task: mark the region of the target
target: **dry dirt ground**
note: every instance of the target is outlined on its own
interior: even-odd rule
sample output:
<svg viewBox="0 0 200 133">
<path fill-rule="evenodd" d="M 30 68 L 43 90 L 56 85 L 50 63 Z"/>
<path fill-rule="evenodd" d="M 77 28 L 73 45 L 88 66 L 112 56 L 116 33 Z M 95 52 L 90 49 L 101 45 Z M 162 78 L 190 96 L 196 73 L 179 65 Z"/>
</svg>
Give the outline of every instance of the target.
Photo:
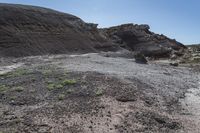
<svg viewBox="0 0 200 133">
<path fill-rule="evenodd" d="M 40 56 L 21 58 L 1 58 L 0 64 L 0 133 L 46 133 L 50 132 L 55 133 L 128 133 L 140 132 L 153 133 L 159 132 L 164 133 L 196 133 L 200 132 L 199 126 L 200 122 L 200 81 L 199 68 L 195 69 L 188 67 L 172 67 L 165 63 L 151 62 L 147 65 L 134 63 L 136 62 L 130 58 L 117 57 L 119 53 L 115 55 L 103 53 L 99 54 L 92 53 L 83 55 L 72 55 Z"/>
</svg>

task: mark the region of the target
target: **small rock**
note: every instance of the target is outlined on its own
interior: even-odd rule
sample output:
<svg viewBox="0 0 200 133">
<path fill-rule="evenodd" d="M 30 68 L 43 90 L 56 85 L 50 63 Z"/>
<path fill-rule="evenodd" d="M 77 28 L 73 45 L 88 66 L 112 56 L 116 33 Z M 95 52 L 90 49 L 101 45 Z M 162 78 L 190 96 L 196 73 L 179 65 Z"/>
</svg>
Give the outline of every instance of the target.
<svg viewBox="0 0 200 133">
<path fill-rule="evenodd" d="M 146 58 L 143 54 L 139 53 L 135 54 L 135 59 L 136 63 L 147 64 L 147 62 L 148 62 Z"/>
<path fill-rule="evenodd" d="M 175 66 L 176 67 L 180 65 L 176 62 L 174 62 L 170 63 L 171 66 Z"/>
</svg>

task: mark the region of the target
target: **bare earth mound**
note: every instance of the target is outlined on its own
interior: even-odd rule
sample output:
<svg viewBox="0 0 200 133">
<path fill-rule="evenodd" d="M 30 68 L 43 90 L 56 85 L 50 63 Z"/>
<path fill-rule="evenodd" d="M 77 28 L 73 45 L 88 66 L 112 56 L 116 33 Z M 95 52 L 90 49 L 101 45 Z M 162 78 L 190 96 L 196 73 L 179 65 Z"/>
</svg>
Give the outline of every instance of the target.
<svg viewBox="0 0 200 133">
<path fill-rule="evenodd" d="M 69 14 L 59 12 L 49 9 L 39 7 L 18 5 L 6 4 L 0 4 L 0 56 L 13 56 L 17 57 L 21 56 L 40 55 L 45 54 L 78 53 L 94 52 L 100 50 L 112 50 L 117 48 L 113 43 L 109 42 L 100 36 L 96 24 L 89 24 L 84 22 L 79 18 Z"/>
</svg>

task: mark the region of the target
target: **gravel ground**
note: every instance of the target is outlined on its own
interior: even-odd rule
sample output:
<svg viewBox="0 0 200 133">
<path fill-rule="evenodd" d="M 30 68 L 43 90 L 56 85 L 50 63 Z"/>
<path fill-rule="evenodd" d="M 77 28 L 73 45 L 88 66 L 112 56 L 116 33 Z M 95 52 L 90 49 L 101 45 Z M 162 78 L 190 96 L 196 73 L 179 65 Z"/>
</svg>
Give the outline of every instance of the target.
<svg viewBox="0 0 200 133">
<path fill-rule="evenodd" d="M 200 98 L 199 94 L 200 86 L 200 78 L 199 73 L 192 68 L 186 67 L 177 67 L 169 66 L 168 63 L 151 62 L 147 65 L 135 63 L 134 59 L 128 58 L 124 58 L 117 53 L 117 56 L 113 54 L 105 54 L 89 53 L 91 54 L 76 55 L 39 56 L 13 59 L 1 59 L 0 73 L 2 74 L 16 69 L 17 67 L 31 70 L 35 70 L 42 66 L 53 66 L 60 70 L 69 72 L 74 79 L 78 77 L 82 80 L 85 79 L 90 87 L 92 89 L 88 93 L 93 94 L 92 88 L 97 87 L 104 88 L 105 94 L 98 98 L 92 98 L 91 102 L 91 106 L 94 104 L 104 106 L 104 109 L 101 110 L 104 115 L 112 113 L 111 122 L 107 122 L 106 117 L 92 117 L 88 115 L 78 113 L 74 114 L 72 118 L 67 117 L 66 119 L 79 124 L 72 125 L 76 127 L 82 125 L 82 128 L 77 128 L 81 131 L 65 130 L 69 132 L 148 132 L 194 132 L 198 133 L 200 130 L 198 126 L 200 122 L 200 118 L 199 114 L 200 110 L 199 102 Z M 50 116 L 40 116 L 41 112 L 39 111 L 37 117 L 41 117 L 49 122 L 51 117 L 51 132 L 64 131 L 64 126 L 60 127 L 55 124 L 53 129 L 52 124 L 54 119 Z M 48 108 L 53 105 L 57 105 L 55 101 L 54 102 L 46 100 L 47 101 L 39 103 L 36 108 L 44 107 Z M 1 101 L 1 108 L 12 107 L 13 106 L 5 104 L 9 101 Z M 87 124 L 91 121 L 94 123 L 100 123 L 99 126 L 91 126 Z M 88 112 L 94 109 L 88 106 L 87 102 L 82 104 L 89 108 Z M 6 131 L 4 125 L 3 127 L 0 122 L 0 129 Z M 30 102 L 31 106 L 35 105 L 36 100 Z M 83 120 L 80 115 L 90 119 Z M 107 123 L 108 126 L 103 125 L 100 121 Z M 18 110 L 25 112 L 20 106 Z M 3 79 L 0 83 L 4 83 L 7 81 Z M 29 116 L 34 121 L 36 117 Z M 83 84 L 80 84 L 79 88 L 83 88 Z M 91 87 L 89 84 L 96 84 Z M 50 110 L 51 113 L 56 111 L 54 110 Z M 101 115 L 98 111 L 96 114 Z M 46 90 L 42 93 L 47 93 Z M 35 77 L 40 76 L 36 74 Z M 72 108 L 76 108 L 73 105 Z M 32 130 L 26 130 L 30 132 Z M 74 104 L 79 104 L 75 102 Z"/>
</svg>

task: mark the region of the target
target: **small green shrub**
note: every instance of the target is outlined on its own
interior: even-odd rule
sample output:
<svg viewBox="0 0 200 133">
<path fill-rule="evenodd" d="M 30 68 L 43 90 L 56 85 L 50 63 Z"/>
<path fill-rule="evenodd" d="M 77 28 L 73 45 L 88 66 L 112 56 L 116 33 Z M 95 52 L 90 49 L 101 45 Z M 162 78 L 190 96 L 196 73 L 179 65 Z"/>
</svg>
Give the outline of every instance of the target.
<svg viewBox="0 0 200 133">
<path fill-rule="evenodd" d="M 52 74 L 52 71 L 50 70 L 43 70 L 42 73 L 43 75 L 48 76 Z"/>
<path fill-rule="evenodd" d="M 48 81 L 47 82 L 48 85 L 47 86 L 48 90 L 59 89 L 61 89 L 68 85 L 72 85 L 76 84 L 76 81 L 74 80 L 64 80 L 56 82 Z"/>
<path fill-rule="evenodd" d="M 31 80 L 33 82 L 37 81 L 36 80 L 36 78 L 32 77 Z"/>
<path fill-rule="evenodd" d="M 62 84 L 56 84 L 55 87 L 55 89 L 60 89 L 64 87 Z"/>
<path fill-rule="evenodd" d="M 55 84 L 51 83 L 47 85 L 48 90 L 52 90 L 55 89 Z"/>
<path fill-rule="evenodd" d="M 15 87 L 14 90 L 15 91 L 20 92 L 24 91 L 25 88 L 21 86 L 17 86 L 19 87 Z"/>
<path fill-rule="evenodd" d="M 61 100 L 59 101 L 64 100 L 65 96 L 64 94 L 59 94 L 58 96 L 58 100 Z"/>
<path fill-rule="evenodd" d="M 59 84 L 51 83 L 47 85 L 48 90 L 61 89 L 64 87 L 62 84 L 58 83 Z"/>
<path fill-rule="evenodd" d="M 99 89 L 95 92 L 96 96 L 102 96 L 104 92 L 103 91 L 102 89 Z"/>
<path fill-rule="evenodd" d="M 66 86 L 67 85 L 73 85 L 77 83 L 77 81 L 75 80 L 66 80 L 68 79 L 62 81 L 62 85 Z"/>
<path fill-rule="evenodd" d="M 18 98 L 16 96 L 12 96 L 11 95 L 10 100 L 16 100 Z"/>
<path fill-rule="evenodd" d="M 0 85 L 0 92 L 4 92 L 8 90 L 10 88 L 8 86 L 4 85 Z"/>
<path fill-rule="evenodd" d="M 72 89 L 68 89 L 67 91 L 66 89 L 66 93 L 70 94 L 71 93 L 74 91 Z"/>
</svg>

